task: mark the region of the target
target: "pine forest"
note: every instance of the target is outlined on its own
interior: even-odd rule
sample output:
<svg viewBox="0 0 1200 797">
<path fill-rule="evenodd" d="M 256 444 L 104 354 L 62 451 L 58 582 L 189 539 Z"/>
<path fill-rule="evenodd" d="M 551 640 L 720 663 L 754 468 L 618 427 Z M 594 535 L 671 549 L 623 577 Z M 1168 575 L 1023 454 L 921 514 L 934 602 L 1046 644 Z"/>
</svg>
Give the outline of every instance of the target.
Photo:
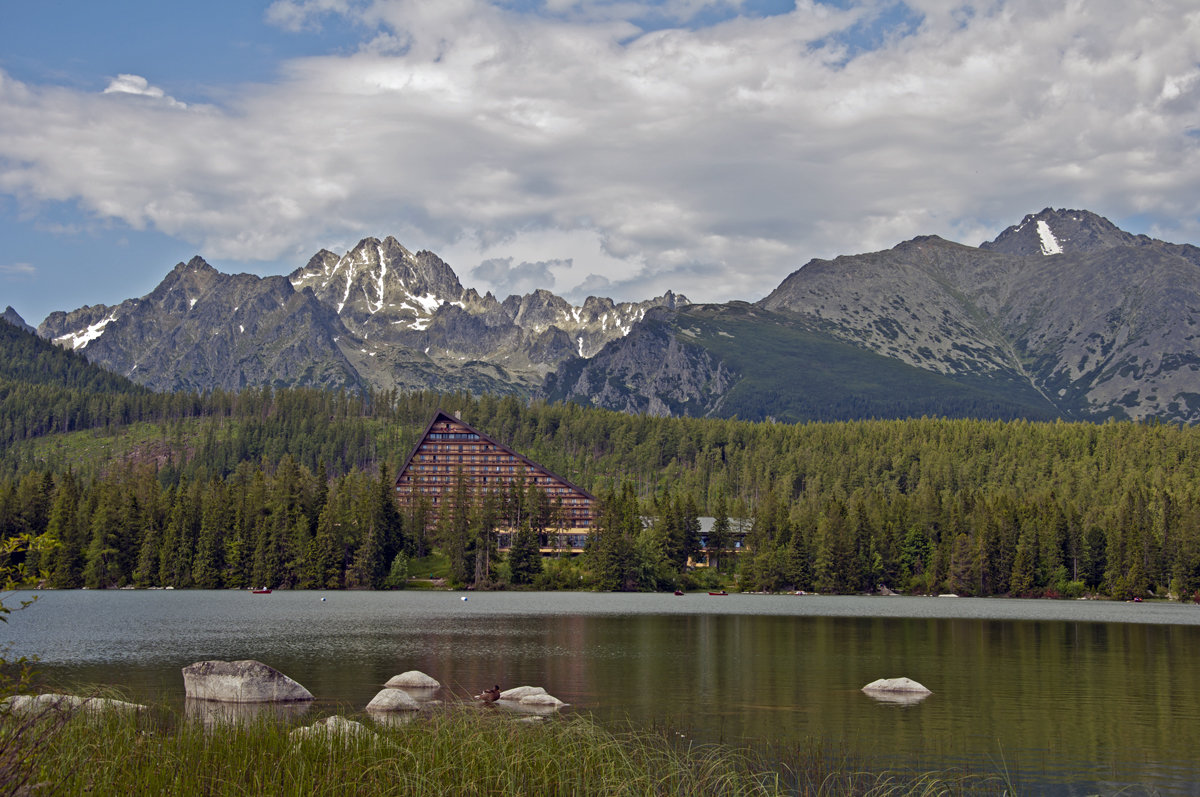
<svg viewBox="0 0 1200 797">
<path fill-rule="evenodd" d="M 0 535 L 7 564 L 21 583 L 51 587 L 376 588 L 404 587 L 410 564 L 436 550 L 449 561 L 448 582 L 468 586 L 664 590 L 726 580 L 745 590 L 857 593 L 883 589 L 920 594 L 1193 598 L 1200 594 L 1200 429 L 1166 424 L 989 421 L 933 418 L 794 424 L 634 416 L 572 404 L 430 392 L 353 394 L 306 389 L 248 389 L 238 393 L 158 394 L 76 365 L 80 359 L 40 342 L 39 357 L 0 351 L 10 365 L 0 375 Z M 601 497 L 600 519 L 583 557 L 538 557 L 535 537 L 555 524 L 553 509 L 535 487 L 511 490 L 475 506 L 462 497 L 428 530 L 419 508 L 402 514 L 391 497 L 394 475 L 436 409 L 451 413 Z M 718 517 L 712 544 L 728 548 L 711 573 L 688 569 L 699 516 Z M 753 521 L 741 545 L 734 548 L 726 517 Z M 513 549 L 503 557 L 496 550 L 496 530 L 517 528 Z"/>
</svg>

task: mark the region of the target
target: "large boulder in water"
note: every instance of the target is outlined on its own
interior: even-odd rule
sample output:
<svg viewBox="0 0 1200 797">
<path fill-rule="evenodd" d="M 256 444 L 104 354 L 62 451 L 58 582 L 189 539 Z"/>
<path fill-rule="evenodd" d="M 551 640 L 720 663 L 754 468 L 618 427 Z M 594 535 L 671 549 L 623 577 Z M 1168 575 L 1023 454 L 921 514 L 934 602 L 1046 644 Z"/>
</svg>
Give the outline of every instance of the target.
<svg viewBox="0 0 1200 797">
<path fill-rule="evenodd" d="M 420 711 L 421 703 L 402 689 L 394 688 L 384 688 L 366 706 L 366 711 Z"/>
<path fill-rule="evenodd" d="M 237 703 L 252 703 L 310 701 L 314 697 L 307 689 L 289 677 L 266 665 L 254 660 L 225 661 L 211 660 L 194 663 L 182 669 L 186 697 L 190 699 Z"/>
<path fill-rule="evenodd" d="M 916 694 L 932 694 L 930 690 L 920 683 L 906 677 L 898 677 L 900 678 L 879 679 L 862 687 L 862 691 L 869 692 L 907 693 Z"/>
</svg>

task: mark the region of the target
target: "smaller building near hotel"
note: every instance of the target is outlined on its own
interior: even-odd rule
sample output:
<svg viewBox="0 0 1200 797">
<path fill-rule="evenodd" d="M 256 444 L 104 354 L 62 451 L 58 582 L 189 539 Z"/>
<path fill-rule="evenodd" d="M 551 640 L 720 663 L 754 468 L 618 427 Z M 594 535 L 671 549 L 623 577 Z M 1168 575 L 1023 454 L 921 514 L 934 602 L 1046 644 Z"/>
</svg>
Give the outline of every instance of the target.
<svg viewBox="0 0 1200 797">
<path fill-rule="evenodd" d="M 500 494 L 508 490 L 514 481 L 536 486 L 545 492 L 551 504 L 556 506 L 561 528 L 549 529 L 542 539 L 543 552 L 581 551 L 584 542 L 596 519 L 596 498 L 589 492 L 504 445 L 459 419 L 439 410 L 435 414 L 399 472 L 395 484 L 396 499 L 401 508 L 412 509 L 424 498 L 427 525 L 434 525 L 456 486 L 460 474 L 472 500 L 481 501 L 488 492 Z M 505 547 L 505 530 L 501 530 L 501 548 Z"/>
</svg>

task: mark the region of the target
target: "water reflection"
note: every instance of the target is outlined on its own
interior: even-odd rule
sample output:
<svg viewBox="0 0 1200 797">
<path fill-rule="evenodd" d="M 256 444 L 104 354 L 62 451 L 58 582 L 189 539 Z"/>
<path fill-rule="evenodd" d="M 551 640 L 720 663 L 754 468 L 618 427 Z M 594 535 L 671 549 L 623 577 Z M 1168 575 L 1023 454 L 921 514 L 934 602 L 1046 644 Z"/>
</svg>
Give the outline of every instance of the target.
<svg viewBox="0 0 1200 797">
<path fill-rule="evenodd" d="M 233 703 L 186 698 L 184 702 L 184 716 L 190 720 L 198 722 L 211 729 L 238 724 L 250 724 L 266 720 L 274 720 L 292 724 L 305 716 L 311 710 L 311 703 L 307 701 L 280 703 Z"/>
<path fill-rule="evenodd" d="M 124 593 L 50 593 L 31 610 L 14 615 L 4 632 L 18 654 L 41 654 L 43 669 L 61 684 L 119 684 L 133 700 L 183 705 L 180 667 L 198 660 L 255 658 L 297 679 L 317 697 L 314 713 L 359 712 L 395 673 L 418 668 L 443 682 L 442 701 L 466 700 L 492 686 L 541 685 L 560 699 L 607 722 L 664 728 L 697 741 L 799 745 L 818 738 L 885 765 L 939 770 L 964 765 L 976 770 L 1007 769 L 1026 791 L 1091 792 L 1147 783 L 1160 793 L 1200 792 L 1193 751 L 1200 748 L 1200 661 L 1200 611 L 1190 606 L 1050 602 L 730 596 L 719 600 L 654 596 L 479 594 L 466 604 L 452 594 L 322 593 L 279 593 L 254 601 L 235 593 Z M 934 690 L 930 699 L 904 705 L 867 699 L 860 687 L 878 678 L 907 675 Z"/>
<path fill-rule="evenodd" d="M 923 701 L 930 696 L 930 693 L 914 692 L 896 692 L 878 691 L 875 690 L 862 693 L 871 699 L 880 703 L 904 706 L 913 706 Z"/>
</svg>

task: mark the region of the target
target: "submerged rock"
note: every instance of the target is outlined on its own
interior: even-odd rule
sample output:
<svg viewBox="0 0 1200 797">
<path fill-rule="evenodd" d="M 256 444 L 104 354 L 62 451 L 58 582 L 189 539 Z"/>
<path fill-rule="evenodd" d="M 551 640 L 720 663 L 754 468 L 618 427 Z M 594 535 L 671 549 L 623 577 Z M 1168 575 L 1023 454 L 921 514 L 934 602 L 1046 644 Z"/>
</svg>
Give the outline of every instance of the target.
<svg viewBox="0 0 1200 797">
<path fill-rule="evenodd" d="M 310 726 L 295 729 L 289 733 L 289 738 L 296 741 L 312 739 L 326 741 L 341 741 L 346 744 L 353 739 L 364 736 L 373 737 L 375 733 L 361 723 L 335 715 L 329 717 Z"/>
<path fill-rule="evenodd" d="M 879 679 L 862 687 L 863 692 L 878 692 L 924 694 L 931 694 L 931 690 L 920 683 L 906 677 L 898 677 L 900 678 Z"/>
<path fill-rule="evenodd" d="M 440 682 L 428 675 L 419 671 L 414 670 L 402 673 L 393 677 L 386 682 L 385 687 L 392 688 L 404 688 L 437 689 L 441 687 Z"/>
<path fill-rule="evenodd" d="M 521 705 L 542 706 L 547 706 L 557 708 L 564 706 L 568 704 L 549 694 L 534 694 L 521 698 L 519 702 Z"/>
<path fill-rule="evenodd" d="M 182 669 L 187 699 L 243 703 L 310 701 L 314 696 L 302 685 L 271 667 L 254 660 L 225 661 L 212 660 L 194 663 Z"/>
<path fill-rule="evenodd" d="M 147 706 L 109 698 L 86 698 L 63 694 L 41 694 L 39 695 L 17 695 L 9 698 L 0 703 L 2 710 L 18 714 L 32 715 L 54 710 L 69 712 L 82 710 L 91 713 L 100 713 L 108 711 L 139 711 L 146 710 Z"/>
<path fill-rule="evenodd" d="M 502 691 L 498 698 L 499 700 L 514 701 L 518 701 L 528 696 L 535 695 L 542 695 L 546 694 L 546 690 L 542 687 L 524 686 L 518 686 Z"/>
<path fill-rule="evenodd" d="M 542 713 L 551 713 L 568 704 L 547 693 L 543 687 L 525 686 L 518 686 L 500 693 L 498 701 L 508 708 L 514 708 L 519 711 Z"/>
</svg>

